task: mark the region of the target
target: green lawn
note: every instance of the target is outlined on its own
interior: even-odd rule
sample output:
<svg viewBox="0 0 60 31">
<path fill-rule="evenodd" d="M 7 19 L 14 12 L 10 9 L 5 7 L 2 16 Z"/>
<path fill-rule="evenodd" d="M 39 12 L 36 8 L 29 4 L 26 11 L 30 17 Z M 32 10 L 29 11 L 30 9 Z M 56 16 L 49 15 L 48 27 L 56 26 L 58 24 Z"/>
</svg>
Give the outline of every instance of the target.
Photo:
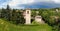
<svg viewBox="0 0 60 31">
<path fill-rule="evenodd" d="M 0 31 L 52 31 L 52 28 L 46 24 L 34 25 L 15 25 L 3 20 L 4 19 L 0 19 Z"/>
</svg>

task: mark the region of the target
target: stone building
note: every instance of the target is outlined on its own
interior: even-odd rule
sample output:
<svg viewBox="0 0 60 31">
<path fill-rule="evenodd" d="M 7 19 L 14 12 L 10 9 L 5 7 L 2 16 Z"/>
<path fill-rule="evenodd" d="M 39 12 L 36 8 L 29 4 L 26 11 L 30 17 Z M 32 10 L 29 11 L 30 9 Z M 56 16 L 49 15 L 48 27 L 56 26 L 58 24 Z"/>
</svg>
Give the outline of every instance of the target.
<svg viewBox="0 0 60 31">
<path fill-rule="evenodd" d="M 27 9 L 26 10 L 23 14 L 24 14 L 25 22 L 25 24 L 31 24 L 31 10 Z"/>
<path fill-rule="evenodd" d="M 32 20 L 31 11 L 30 9 L 25 9 L 27 10 L 20 11 L 23 12 L 23 15 L 25 19 L 25 24 L 31 24 L 31 18 Z M 42 22 L 42 17 L 38 15 L 36 15 L 34 19 L 35 19 L 35 21 L 43 23 Z M 36 11 L 37 14 L 40 12 Z"/>
</svg>

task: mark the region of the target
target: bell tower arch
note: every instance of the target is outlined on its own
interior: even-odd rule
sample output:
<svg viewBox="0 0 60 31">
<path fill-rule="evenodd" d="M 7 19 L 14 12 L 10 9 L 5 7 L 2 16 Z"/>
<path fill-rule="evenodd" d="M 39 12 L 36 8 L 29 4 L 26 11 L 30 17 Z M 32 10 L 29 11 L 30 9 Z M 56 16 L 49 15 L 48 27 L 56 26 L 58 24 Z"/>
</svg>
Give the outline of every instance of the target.
<svg viewBox="0 0 60 31">
<path fill-rule="evenodd" d="M 31 24 L 31 10 L 30 9 L 26 9 L 26 19 L 25 24 Z"/>
</svg>

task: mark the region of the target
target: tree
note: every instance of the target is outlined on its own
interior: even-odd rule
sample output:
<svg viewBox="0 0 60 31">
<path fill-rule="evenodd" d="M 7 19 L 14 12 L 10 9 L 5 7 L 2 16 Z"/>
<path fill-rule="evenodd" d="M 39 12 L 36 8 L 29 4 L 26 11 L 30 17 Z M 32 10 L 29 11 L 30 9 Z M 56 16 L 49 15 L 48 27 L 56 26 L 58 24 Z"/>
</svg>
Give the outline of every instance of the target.
<svg viewBox="0 0 60 31">
<path fill-rule="evenodd" d="M 17 20 L 16 18 L 17 22 L 16 20 L 17 24 L 19 23 L 22 24 L 26 23 L 25 22 L 25 20 L 21 12 L 19 10 L 17 13 Z"/>
<path fill-rule="evenodd" d="M 10 6 L 8 4 L 6 9 L 9 10 L 10 10 Z"/>
<path fill-rule="evenodd" d="M 10 14 L 11 10 L 9 5 L 7 5 L 6 12 L 7 16 L 7 20 L 11 21 L 10 20 L 10 16 L 11 12 Z"/>
<path fill-rule="evenodd" d="M 32 10 L 31 15 L 33 17 L 37 16 L 36 15 L 36 10 L 32 9 L 31 12 Z"/>
<path fill-rule="evenodd" d="M 5 10 L 6 9 L 2 8 L 1 17 L 4 18 L 4 14 Z"/>
<path fill-rule="evenodd" d="M 24 24 L 25 22 L 25 20 L 21 12 L 20 11 L 19 9 L 17 13 L 16 11 L 18 10 L 13 9 L 11 19 L 12 23 L 17 24 Z"/>
</svg>

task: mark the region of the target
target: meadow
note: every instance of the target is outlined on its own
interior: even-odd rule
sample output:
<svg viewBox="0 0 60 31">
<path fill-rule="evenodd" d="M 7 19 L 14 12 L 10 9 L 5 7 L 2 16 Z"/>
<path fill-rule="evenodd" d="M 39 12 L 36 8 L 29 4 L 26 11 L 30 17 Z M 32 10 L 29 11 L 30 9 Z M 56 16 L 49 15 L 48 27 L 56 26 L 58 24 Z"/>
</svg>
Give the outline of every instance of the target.
<svg viewBox="0 0 60 31">
<path fill-rule="evenodd" d="M 52 31 L 52 27 L 48 26 L 50 25 L 45 24 L 33 25 L 17 25 L 10 23 L 7 21 L 3 19 L 0 19 L 0 31 Z"/>
</svg>

